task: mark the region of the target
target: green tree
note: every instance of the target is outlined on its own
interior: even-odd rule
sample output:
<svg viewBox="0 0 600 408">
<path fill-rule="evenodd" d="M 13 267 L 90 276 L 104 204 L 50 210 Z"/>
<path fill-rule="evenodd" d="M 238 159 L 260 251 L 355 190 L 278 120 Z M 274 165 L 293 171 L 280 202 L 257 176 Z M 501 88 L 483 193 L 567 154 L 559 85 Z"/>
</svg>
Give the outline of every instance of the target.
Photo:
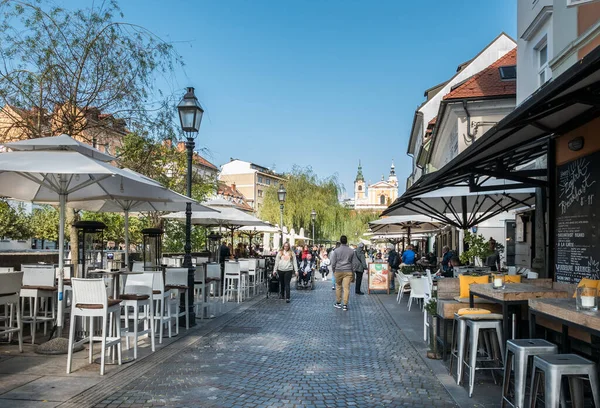
<svg viewBox="0 0 600 408">
<path fill-rule="evenodd" d="M 98 221 L 103 223 L 107 226 L 104 232 L 104 241 L 113 241 L 119 244 L 124 244 L 125 230 L 124 215 L 120 213 L 98 213 L 85 211 L 81 215 L 81 219 L 87 221 Z M 142 229 L 150 227 L 148 217 L 130 214 L 129 219 L 129 236 L 130 244 L 135 245 L 141 244 L 143 240 Z"/>
<path fill-rule="evenodd" d="M 33 209 L 31 217 L 32 237 L 40 240 L 43 249 L 45 241 L 57 242 L 59 237 L 59 212 L 55 207 L 48 205 L 43 205 Z"/>
<path fill-rule="evenodd" d="M 27 239 L 31 237 L 31 224 L 30 217 L 25 210 L 25 207 L 23 203 L 10 203 L 3 199 L 0 202 L 0 237 L 18 240 Z"/>
<path fill-rule="evenodd" d="M 0 0 L 0 80 L 0 102 L 32 113 L 27 115 L 15 114 L 13 127 L 30 138 L 43 136 L 48 133 L 47 121 L 49 113 L 53 113 L 52 134 L 65 133 L 71 135 L 82 135 L 83 130 L 113 126 L 112 119 L 88 121 L 85 115 L 92 110 L 108 112 L 116 118 L 128 120 L 131 125 L 146 127 L 153 122 L 161 103 L 152 99 L 162 93 L 155 88 L 155 74 L 169 74 L 182 62 L 172 46 L 141 26 L 121 21 L 124 17 L 115 0 L 110 0 L 93 3 L 90 8 L 71 10 L 40 0 Z"/>
<path fill-rule="evenodd" d="M 297 232 L 303 227 L 309 236 L 312 228 L 310 212 L 314 209 L 317 213 L 315 232 L 317 241 L 337 241 L 342 234 L 347 235 L 350 241 L 356 243 L 368 229 L 368 222 L 378 218 L 378 212 L 357 212 L 340 205 L 338 197 L 343 190 L 336 176 L 332 176 L 325 178 L 319 178 L 309 166 L 305 168 L 294 166 L 289 174 L 285 175 L 286 179 L 285 186 L 287 193 L 284 209 L 284 226 L 293 227 Z M 266 190 L 264 201 L 260 213 L 260 217 L 274 224 L 280 224 L 280 206 L 277 195 L 278 186 L 273 186 Z"/>
</svg>

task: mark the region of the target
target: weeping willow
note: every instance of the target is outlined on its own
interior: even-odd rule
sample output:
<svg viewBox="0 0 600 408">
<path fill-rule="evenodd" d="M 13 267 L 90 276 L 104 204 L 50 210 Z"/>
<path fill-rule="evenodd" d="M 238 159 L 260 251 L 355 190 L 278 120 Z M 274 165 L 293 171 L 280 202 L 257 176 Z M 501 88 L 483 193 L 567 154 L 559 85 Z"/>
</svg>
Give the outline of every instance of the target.
<svg viewBox="0 0 600 408">
<path fill-rule="evenodd" d="M 287 194 L 284 209 L 284 225 L 297 231 L 304 227 L 305 235 L 310 236 L 312 231 L 311 210 L 315 210 L 317 214 L 315 225 L 316 241 L 337 241 L 342 234 L 347 235 L 350 242 L 357 242 L 368 229 L 368 222 L 377 219 L 379 214 L 375 212 L 357 212 L 341 205 L 338 198 L 343 189 L 336 175 L 320 179 L 313 171 L 311 167 L 304 167 L 294 166 L 289 174 L 285 174 L 288 180 L 285 184 Z M 265 191 L 264 202 L 259 214 L 261 218 L 274 224 L 280 224 L 280 206 L 277 195 L 278 186 L 274 185 Z"/>
</svg>

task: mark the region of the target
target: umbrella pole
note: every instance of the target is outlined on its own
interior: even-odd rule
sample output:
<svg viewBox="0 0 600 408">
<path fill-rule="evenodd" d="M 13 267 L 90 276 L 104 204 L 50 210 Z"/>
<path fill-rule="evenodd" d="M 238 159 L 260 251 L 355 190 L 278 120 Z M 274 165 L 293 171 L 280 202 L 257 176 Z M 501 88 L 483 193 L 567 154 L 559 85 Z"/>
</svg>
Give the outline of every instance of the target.
<svg viewBox="0 0 600 408">
<path fill-rule="evenodd" d="M 128 271 L 129 269 L 129 210 L 125 210 L 124 214 L 125 244 L 125 267 Z"/>
<path fill-rule="evenodd" d="M 67 198 L 66 194 L 60 194 L 59 197 L 59 259 L 58 290 L 58 314 L 57 318 L 58 334 L 60 338 L 62 332 L 64 312 L 64 302 L 63 298 L 64 288 L 64 241 L 65 221 L 66 199 Z M 61 184 L 66 184 L 62 179 L 61 180 Z"/>
</svg>

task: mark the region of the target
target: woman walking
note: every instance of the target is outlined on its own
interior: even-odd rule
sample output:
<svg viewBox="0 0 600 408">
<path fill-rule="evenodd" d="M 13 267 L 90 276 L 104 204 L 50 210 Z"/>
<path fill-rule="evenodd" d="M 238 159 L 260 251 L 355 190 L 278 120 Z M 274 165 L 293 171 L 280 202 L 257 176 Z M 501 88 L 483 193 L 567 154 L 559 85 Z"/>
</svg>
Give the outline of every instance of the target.
<svg viewBox="0 0 600 408">
<path fill-rule="evenodd" d="M 274 267 L 274 273 L 277 272 L 279 276 L 280 290 L 280 299 L 285 299 L 288 304 L 290 301 L 290 284 L 293 273 L 298 273 L 298 266 L 294 252 L 290 248 L 289 242 L 285 242 L 281 250 L 277 254 Z"/>
</svg>

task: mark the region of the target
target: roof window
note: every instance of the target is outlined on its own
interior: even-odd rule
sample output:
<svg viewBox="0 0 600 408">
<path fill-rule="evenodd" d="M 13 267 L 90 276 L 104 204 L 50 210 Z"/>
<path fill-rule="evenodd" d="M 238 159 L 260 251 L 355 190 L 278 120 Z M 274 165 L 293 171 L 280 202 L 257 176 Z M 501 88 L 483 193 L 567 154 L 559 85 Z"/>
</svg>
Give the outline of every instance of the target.
<svg viewBox="0 0 600 408">
<path fill-rule="evenodd" d="M 511 66 L 505 66 L 499 67 L 500 76 L 502 80 L 515 80 L 517 75 L 516 66 L 517 65 L 513 65 Z"/>
</svg>

